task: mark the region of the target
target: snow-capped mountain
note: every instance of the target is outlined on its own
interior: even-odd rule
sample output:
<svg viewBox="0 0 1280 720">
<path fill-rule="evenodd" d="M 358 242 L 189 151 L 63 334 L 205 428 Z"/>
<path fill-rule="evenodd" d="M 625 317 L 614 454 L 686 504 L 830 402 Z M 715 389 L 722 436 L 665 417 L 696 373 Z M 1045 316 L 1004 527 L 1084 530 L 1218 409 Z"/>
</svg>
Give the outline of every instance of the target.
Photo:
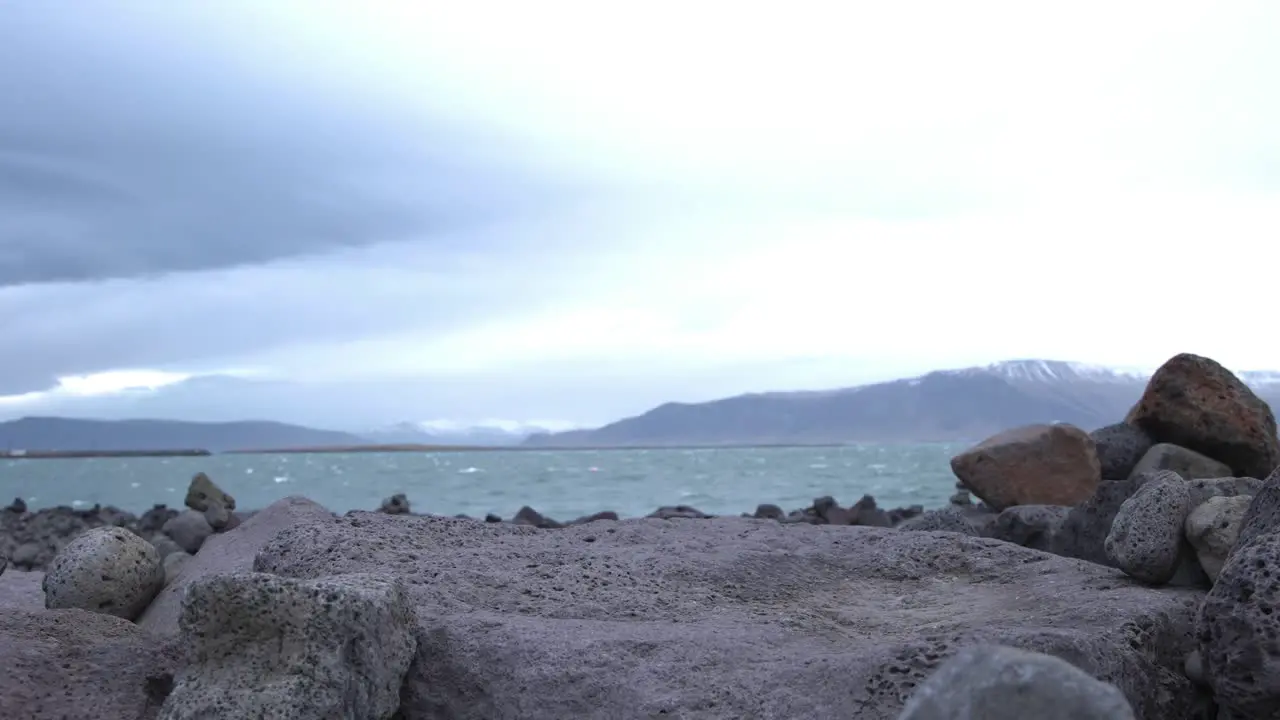
<svg viewBox="0 0 1280 720">
<path fill-rule="evenodd" d="M 487 420 L 475 425 L 446 420 L 429 420 L 414 422 L 403 422 L 367 431 L 361 434 L 371 442 L 382 444 L 426 444 L 449 445 L 502 446 L 519 444 L 531 435 L 573 429 L 571 424 L 560 422 L 525 422 L 505 420 Z"/>
<path fill-rule="evenodd" d="M 1090 430 L 1121 420 L 1141 395 L 1154 369 L 1118 368 L 1055 360 L 1019 359 L 983 366 L 931 372 L 922 376 L 829 391 L 759 393 L 694 404 L 669 403 L 632 418 L 627 418 L 595 430 L 532 436 L 526 443 L 543 446 L 566 445 L 594 446 L 919 441 L 974 441 L 1013 426 L 1046 422 L 1068 422 Z M 1247 371 L 1236 374 L 1274 407 L 1280 407 L 1280 371 Z"/>
</svg>

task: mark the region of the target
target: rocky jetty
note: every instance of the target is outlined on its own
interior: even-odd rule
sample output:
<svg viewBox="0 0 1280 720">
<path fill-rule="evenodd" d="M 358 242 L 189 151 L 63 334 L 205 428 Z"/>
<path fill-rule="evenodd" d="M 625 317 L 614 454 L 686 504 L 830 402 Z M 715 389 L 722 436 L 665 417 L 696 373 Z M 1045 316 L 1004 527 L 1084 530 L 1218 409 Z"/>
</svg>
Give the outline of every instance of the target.
<svg viewBox="0 0 1280 720">
<path fill-rule="evenodd" d="M 0 581 L 0 717 L 190 718 L 615 719 L 857 718 L 915 720 L 996 718 L 1257 719 L 1280 717 L 1280 454 L 1272 411 L 1226 370 L 1210 359 L 1180 354 L 1158 370 L 1140 401 L 1122 422 L 1090 432 L 1061 424 L 1012 428 L 958 455 L 952 463 L 959 487 L 947 508 L 883 510 L 868 496 L 847 507 L 827 496 L 791 513 L 767 504 L 740 516 L 713 517 L 690 506 L 663 506 L 644 518 L 621 519 L 613 512 L 556 521 L 526 506 L 513 517 L 461 518 L 414 514 L 405 495 L 389 497 L 378 510 L 336 514 L 300 496 L 246 514 L 205 475 L 193 479 L 184 512 L 158 507 L 138 518 L 110 509 L 0 510 L 0 548 L 10 562 Z"/>
</svg>

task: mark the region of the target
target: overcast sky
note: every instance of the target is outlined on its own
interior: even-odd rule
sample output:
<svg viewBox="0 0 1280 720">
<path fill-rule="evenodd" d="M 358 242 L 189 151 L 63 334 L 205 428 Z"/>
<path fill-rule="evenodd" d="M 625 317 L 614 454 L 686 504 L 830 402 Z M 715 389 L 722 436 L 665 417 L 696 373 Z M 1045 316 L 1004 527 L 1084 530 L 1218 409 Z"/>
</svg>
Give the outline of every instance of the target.
<svg viewBox="0 0 1280 720">
<path fill-rule="evenodd" d="M 331 426 L 431 419 L 601 423 L 670 400 L 702 400 L 749 390 L 827 388 L 1021 356 L 1152 367 L 1181 350 L 1210 355 L 1235 368 L 1280 368 L 1280 347 L 1271 336 L 1280 231 L 1280 2 L 887 3 L 672 1 L 621 4 L 571 0 L 454 2 L 193 0 L 177 3 L 96 0 L 68 13 L 49 3 L 7 3 L 0 20 L 0 388 L 0 417 L 56 411 L 68 415 L 279 418 Z M 230 373 L 250 379 L 146 394 L 100 395 L 111 388 Z"/>
</svg>

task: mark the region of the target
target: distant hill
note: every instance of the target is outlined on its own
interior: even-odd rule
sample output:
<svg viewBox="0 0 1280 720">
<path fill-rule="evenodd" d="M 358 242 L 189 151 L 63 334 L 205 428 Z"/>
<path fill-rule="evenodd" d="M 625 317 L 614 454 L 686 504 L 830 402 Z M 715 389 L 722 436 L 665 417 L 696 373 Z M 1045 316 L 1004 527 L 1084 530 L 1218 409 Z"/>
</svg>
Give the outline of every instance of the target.
<svg viewBox="0 0 1280 720">
<path fill-rule="evenodd" d="M 361 433 L 368 441 L 379 444 L 459 445 L 483 447 L 519 446 L 527 437 L 536 432 L 547 432 L 541 428 L 526 426 L 503 427 L 483 425 L 470 426 L 439 423 L 424 423 L 402 422 L 389 426 L 381 427 Z"/>
<path fill-rule="evenodd" d="M 125 420 L 113 421 L 42 417 L 27 417 L 0 423 L 0 450 L 57 451 L 86 450 L 101 451 L 204 449 L 215 452 L 272 448 L 368 444 L 367 440 L 351 434 L 265 421 L 210 423 L 158 420 Z"/>
<path fill-rule="evenodd" d="M 660 446 L 797 443 L 976 441 L 1009 427 L 1040 422 L 1068 422 L 1089 430 L 1119 421 L 1141 395 L 1150 374 L 1052 360 L 1015 360 L 987 366 L 934 372 L 918 377 L 829 391 L 748 394 L 702 403 L 667 403 L 638 416 L 624 419 L 597 429 L 532 435 L 524 444 L 543 447 Z M 1280 372 L 1244 372 L 1238 375 L 1274 407 L 1280 400 Z"/>
</svg>

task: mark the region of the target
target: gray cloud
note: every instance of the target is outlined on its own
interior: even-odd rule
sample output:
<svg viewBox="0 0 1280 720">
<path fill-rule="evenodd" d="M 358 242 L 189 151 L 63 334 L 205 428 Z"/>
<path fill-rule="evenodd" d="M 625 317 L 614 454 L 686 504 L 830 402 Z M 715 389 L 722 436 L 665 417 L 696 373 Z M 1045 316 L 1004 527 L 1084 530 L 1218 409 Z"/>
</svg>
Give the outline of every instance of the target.
<svg viewBox="0 0 1280 720">
<path fill-rule="evenodd" d="M 519 164 L 494 138 L 337 77 L 304 78 L 276 69 L 278 59 L 222 30 L 234 20 L 235 4 L 226 4 L 221 25 L 210 22 L 217 7 L 177 4 L 135 13 L 119 2 L 88 5 L 72 13 L 36 2 L 6 6 L 0 29 L 0 96 L 6 100 L 0 119 L 0 285 L 145 275 L 160 272 L 230 267 L 337 248 L 408 238 L 428 239 L 540 209 L 570 197 L 565 174 L 549 175 Z M 284 37 L 278 53 L 289 51 Z"/>
</svg>

